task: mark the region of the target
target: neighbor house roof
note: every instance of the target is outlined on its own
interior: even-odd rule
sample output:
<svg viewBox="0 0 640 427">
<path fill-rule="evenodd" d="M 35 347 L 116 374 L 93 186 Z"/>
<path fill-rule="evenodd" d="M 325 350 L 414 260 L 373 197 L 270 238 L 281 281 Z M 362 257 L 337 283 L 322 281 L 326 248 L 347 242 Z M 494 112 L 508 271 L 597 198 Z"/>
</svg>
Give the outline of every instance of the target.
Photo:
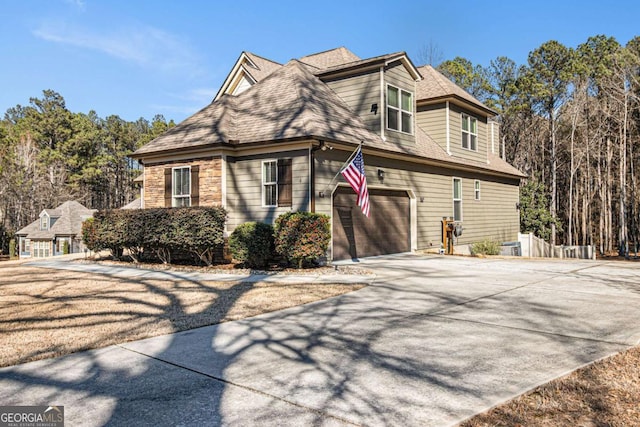
<svg viewBox="0 0 640 427">
<path fill-rule="evenodd" d="M 40 230 L 40 220 L 36 220 L 16 233 L 16 235 L 25 236 L 30 239 L 52 239 L 57 236 L 80 236 L 82 228 L 82 222 L 93 215 L 96 210 L 90 209 L 75 201 L 67 201 L 53 210 L 49 209 L 43 210 L 51 217 L 58 217 L 51 225 L 48 230 Z M 55 215 L 49 213 L 54 211 Z"/>
<path fill-rule="evenodd" d="M 441 73 L 428 64 L 417 68 L 424 78 L 420 81 L 416 82 L 416 101 L 427 100 L 434 101 L 451 97 L 465 101 L 477 107 L 491 115 L 497 115 L 497 113 L 489 108 L 473 96 L 454 83 Z"/>
<path fill-rule="evenodd" d="M 141 209 L 142 207 L 142 203 L 141 198 L 136 198 L 136 199 L 129 203 L 121 207 L 121 209 L 129 210 L 132 209 Z"/>
</svg>

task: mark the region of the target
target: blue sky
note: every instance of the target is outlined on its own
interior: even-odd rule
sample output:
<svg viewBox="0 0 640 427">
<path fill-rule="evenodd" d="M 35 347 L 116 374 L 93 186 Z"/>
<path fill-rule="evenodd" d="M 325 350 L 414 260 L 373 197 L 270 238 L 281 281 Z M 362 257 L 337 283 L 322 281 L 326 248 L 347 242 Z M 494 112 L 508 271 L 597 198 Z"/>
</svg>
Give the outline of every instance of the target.
<svg viewBox="0 0 640 427">
<path fill-rule="evenodd" d="M 573 48 L 591 36 L 601 34 L 615 37 L 622 45 L 640 33 L 638 19 L 640 8 L 638 1 L 487 1 L 331 0 L 325 2 L 248 0 L 242 2 L 134 0 L 3 0 L 0 4 L 0 113 L 17 104 L 27 105 L 30 97 L 41 97 L 43 89 L 52 89 L 63 95 L 71 112 L 86 112 L 93 109 L 103 118 L 114 113 L 129 121 L 158 114 L 180 121 L 209 103 L 241 52 L 246 50 L 279 62 L 344 45 L 362 58 L 405 50 L 417 66 L 423 63 L 421 52 L 429 45 L 437 46 L 445 60 L 460 56 L 485 66 L 497 56 L 508 56 L 519 64 L 525 63 L 528 53 L 546 41 L 553 39 Z"/>
</svg>

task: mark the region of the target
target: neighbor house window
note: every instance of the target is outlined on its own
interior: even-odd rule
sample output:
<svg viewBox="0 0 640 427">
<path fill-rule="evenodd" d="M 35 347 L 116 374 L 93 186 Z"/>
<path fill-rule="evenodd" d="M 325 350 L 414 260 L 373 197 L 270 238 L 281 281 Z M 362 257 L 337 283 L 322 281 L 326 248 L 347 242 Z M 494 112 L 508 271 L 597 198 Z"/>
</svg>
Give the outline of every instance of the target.
<svg viewBox="0 0 640 427">
<path fill-rule="evenodd" d="M 190 178 L 191 172 L 190 167 L 173 168 L 172 193 L 173 200 L 172 205 L 174 207 L 187 207 L 191 205 L 191 182 Z"/>
<path fill-rule="evenodd" d="M 292 206 L 292 159 L 280 159 L 278 160 L 270 160 L 262 162 L 262 178 L 263 206 L 268 207 L 276 207 L 274 206 L 285 207 Z"/>
<path fill-rule="evenodd" d="M 481 196 L 481 189 L 480 182 L 479 180 L 475 180 L 474 185 L 474 196 L 475 200 L 480 200 Z"/>
<path fill-rule="evenodd" d="M 462 180 L 459 178 L 453 178 L 453 215 L 454 221 L 462 221 Z"/>
<path fill-rule="evenodd" d="M 466 114 L 462 113 L 462 147 L 470 150 L 477 151 L 477 119 Z"/>
<path fill-rule="evenodd" d="M 393 86 L 389 85 L 387 87 L 387 128 L 389 129 L 411 134 L 413 133 L 413 95 L 411 92 L 405 91 Z"/>
<path fill-rule="evenodd" d="M 47 230 L 48 228 L 48 220 L 47 215 L 43 215 L 41 219 L 41 230 Z"/>
</svg>

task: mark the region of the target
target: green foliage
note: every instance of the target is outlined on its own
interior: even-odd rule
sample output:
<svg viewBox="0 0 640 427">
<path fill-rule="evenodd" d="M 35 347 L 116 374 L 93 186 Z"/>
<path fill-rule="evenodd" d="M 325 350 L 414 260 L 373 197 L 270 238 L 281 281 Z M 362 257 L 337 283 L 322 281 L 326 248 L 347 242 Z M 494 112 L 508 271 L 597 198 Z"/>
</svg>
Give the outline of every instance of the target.
<svg viewBox="0 0 640 427">
<path fill-rule="evenodd" d="M 496 255 L 500 254 L 500 242 L 491 240 L 485 240 L 483 241 L 474 243 L 471 247 L 471 251 L 472 255 Z"/>
<path fill-rule="evenodd" d="M 189 208 L 169 209 L 165 208 L 136 210 L 105 210 L 96 212 L 93 219 L 83 222 L 83 241 L 88 248 L 95 251 L 109 249 L 115 258 L 121 257 L 124 248 L 137 263 L 146 253 L 152 253 L 164 263 L 170 263 L 175 254 L 185 252 L 193 254 L 196 258 L 209 265 L 213 264 L 216 248 L 224 243 L 223 231 L 227 212 L 221 207 L 195 207 Z"/>
<path fill-rule="evenodd" d="M 63 254 L 69 254 L 70 250 L 69 240 L 65 240 L 63 243 Z"/>
<path fill-rule="evenodd" d="M 487 72 L 480 64 L 475 66 L 468 60 L 461 57 L 457 57 L 452 60 L 448 60 L 443 62 L 438 66 L 438 70 L 459 86 L 481 101 L 484 101 L 488 99 L 491 91 L 491 87 L 489 83 Z"/>
<path fill-rule="evenodd" d="M 520 188 L 520 229 L 522 233 L 533 233 L 537 236 L 547 241 L 551 238 L 551 225 L 555 223 L 558 228 L 560 228 L 560 222 L 552 217 L 548 207 L 548 201 L 545 195 L 546 193 L 542 184 L 534 180 L 530 180 Z"/>
<path fill-rule="evenodd" d="M 325 256 L 330 240 L 330 224 L 328 215 L 305 212 L 290 212 L 281 215 L 276 219 L 274 235 L 275 239 L 275 248 L 277 253 L 289 261 L 295 263 L 300 269 L 304 262 L 310 262 L 316 260 L 321 257 Z"/>
<path fill-rule="evenodd" d="M 11 239 L 9 243 L 9 255 L 10 259 L 13 259 L 17 257 L 17 253 L 16 250 L 17 248 L 16 241 L 15 239 Z"/>
<path fill-rule="evenodd" d="M 232 255 L 235 259 L 244 263 L 251 268 L 261 268 L 266 266 L 274 251 L 274 227 L 268 224 L 257 222 L 248 222 L 237 227 L 232 233 L 229 238 L 229 247 Z"/>
</svg>

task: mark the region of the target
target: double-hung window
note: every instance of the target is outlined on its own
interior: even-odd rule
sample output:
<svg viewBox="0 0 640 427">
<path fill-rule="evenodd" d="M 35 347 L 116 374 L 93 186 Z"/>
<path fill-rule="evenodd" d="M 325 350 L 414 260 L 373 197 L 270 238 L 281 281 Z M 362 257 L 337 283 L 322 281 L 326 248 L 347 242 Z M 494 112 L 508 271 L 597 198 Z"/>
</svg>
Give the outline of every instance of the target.
<svg viewBox="0 0 640 427">
<path fill-rule="evenodd" d="M 459 178 L 453 178 L 453 217 L 454 221 L 462 221 L 462 180 Z"/>
<path fill-rule="evenodd" d="M 262 162 L 262 188 L 263 206 L 268 207 L 288 207 L 292 206 L 292 159 L 279 159 L 277 160 L 268 160 Z"/>
<path fill-rule="evenodd" d="M 413 94 L 409 92 L 390 85 L 387 85 L 387 129 L 399 131 L 404 133 L 413 134 Z"/>
<path fill-rule="evenodd" d="M 475 180 L 474 183 L 474 196 L 475 200 L 480 200 L 481 198 L 481 187 L 480 182 L 479 180 Z"/>
<path fill-rule="evenodd" d="M 172 207 L 186 207 L 191 206 L 191 171 L 190 167 L 181 167 L 179 168 L 173 168 L 172 191 Z"/>
<path fill-rule="evenodd" d="M 462 112 L 462 148 L 477 151 L 477 119 L 466 114 Z"/>
</svg>

